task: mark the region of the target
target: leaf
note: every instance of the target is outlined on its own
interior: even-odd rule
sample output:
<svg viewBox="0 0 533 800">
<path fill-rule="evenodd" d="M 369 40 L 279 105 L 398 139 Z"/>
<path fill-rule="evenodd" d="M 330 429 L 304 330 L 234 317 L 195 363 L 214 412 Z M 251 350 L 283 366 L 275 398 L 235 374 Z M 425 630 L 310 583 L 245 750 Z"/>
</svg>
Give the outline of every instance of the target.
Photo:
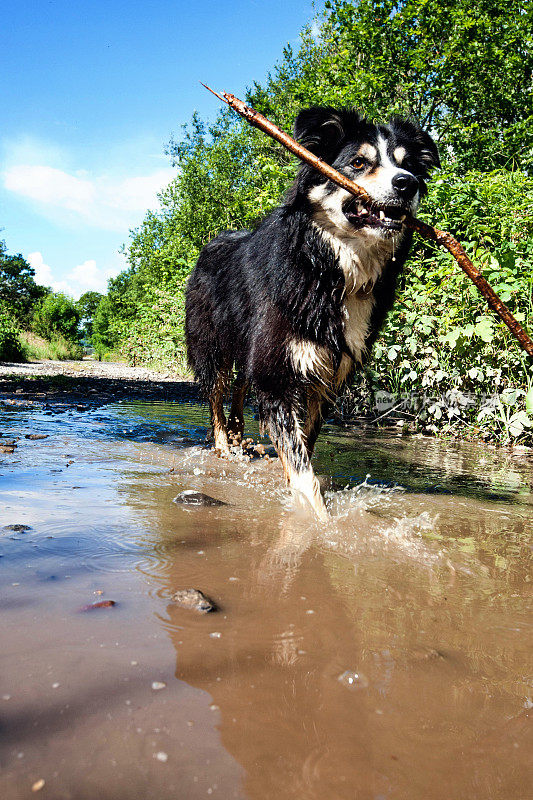
<svg viewBox="0 0 533 800">
<path fill-rule="evenodd" d="M 493 342 L 494 334 L 494 326 L 492 318 L 488 317 L 482 317 L 476 324 L 474 330 L 477 336 L 487 343 Z"/>
</svg>

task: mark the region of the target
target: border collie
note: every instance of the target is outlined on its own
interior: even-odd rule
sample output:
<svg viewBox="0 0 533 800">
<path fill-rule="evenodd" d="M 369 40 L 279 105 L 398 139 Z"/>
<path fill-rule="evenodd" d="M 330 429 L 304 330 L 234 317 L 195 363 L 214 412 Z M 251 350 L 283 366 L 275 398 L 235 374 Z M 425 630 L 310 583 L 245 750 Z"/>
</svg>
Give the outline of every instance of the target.
<svg viewBox="0 0 533 800">
<path fill-rule="evenodd" d="M 190 366 L 210 403 L 215 448 L 221 456 L 230 454 L 230 444 L 239 444 L 243 434 L 243 404 L 249 385 L 254 387 L 262 430 L 266 429 L 278 453 L 288 485 L 305 496 L 320 519 L 327 519 L 327 511 L 310 461 L 324 415 L 356 366 L 364 362 L 394 300 L 397 278 L 407 256 L 413 235 L 402 225 L 406 214 L 415 212 L 424 193 L 430 169 L 440 165 L 437 148 L 430 136 L 410 120 L 395 118 L 387 125 L 373 125 L 353 110 L 315 107 L 300 111 L 293 132 L 306 147 L 365 189 L 377 205 L 367 207 L 309 166 L 303 164 L 283 203 L 252 231 L 223 232 L 204 247 L 189 280 L 186 298 L 186 338 Z M 233 396 L 228 421 L 224 415 L 223 399 L 235 369 Z"/>
</svg>

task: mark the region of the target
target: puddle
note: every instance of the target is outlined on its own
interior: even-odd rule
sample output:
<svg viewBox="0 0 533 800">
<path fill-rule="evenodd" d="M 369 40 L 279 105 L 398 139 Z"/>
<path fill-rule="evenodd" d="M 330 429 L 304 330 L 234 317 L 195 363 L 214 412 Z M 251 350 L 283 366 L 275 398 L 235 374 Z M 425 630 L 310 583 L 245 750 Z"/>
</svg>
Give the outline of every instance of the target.
<svg viewBox="0 0 533 800">
<path fill-rule="evenodd" d="M 7 438 L 21 437 L 13 454 L 0 454 L 0 525 L 27 525 L 30 531 L 0 530 L 0 619 L 2 634 L 0 685 L 0 792 L 5 800 L 28 797 L 43 779 L 40 795 L 58 800 L 119 800 L 133 797 L 286 799 L 293 798 L 445 800 L 467 798 L 514 800 L 529 797 L 532 687 L 530 581 L 533 461 L 485 447 L 326 427 L 317 447 L 316 468 L 334 482 L 327 496 L 333 519 L 322 527 L 295 504 L 283 488 L 278 460 L 221 461 L 203 445 L 209 418 L 204 406 L 155 403 L 116 404 L 88 413 L 0 412 L 0 430 Z M 202 615 L 173 603 L 175 591 L 199 588 L 220 610 Z M 183 490 L 202 492 L 227 504 L 208 508 L 174 504 L 171 500 Z M 115 606 L 80 612 L 85 605 L 113 599 Z M 27 440 L 26 433 L 48 434 L 47 439 Z M 249 416 L 248 431 L 257 436 L 257 424 Z"/>
</svg>

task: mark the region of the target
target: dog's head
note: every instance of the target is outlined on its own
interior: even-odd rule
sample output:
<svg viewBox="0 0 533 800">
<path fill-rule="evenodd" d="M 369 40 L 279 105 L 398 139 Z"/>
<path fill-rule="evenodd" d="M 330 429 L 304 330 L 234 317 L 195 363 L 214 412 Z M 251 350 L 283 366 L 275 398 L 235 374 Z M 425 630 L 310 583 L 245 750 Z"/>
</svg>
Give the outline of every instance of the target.
<svg viewBox="0 0 533 800">
<path fill-rule="evenodd" d="M 432 168 L 440 165 L 437 147 L 429 135 L 416 124 L 406 119 L 395 117 L 387 125 L 377 125 L 370 123 L 353 110 L 338 110 L 328 107 L 314 107 L 300 111 L 294 126 L 295 137 L 308 149 L 351 179 L 368 193 L 377 206 L 367 206 L 308 166 L 302 167 L 298 181 L 298 191 L 306 196 L 312 206 L 314 219 L 334 233 L 343 236 L 367 235 L 377 240 L 391 239 L 402 235 L 404 215 L 416 212 L 420 198 L 427 192 L 426 181 Z"/>
</svg>

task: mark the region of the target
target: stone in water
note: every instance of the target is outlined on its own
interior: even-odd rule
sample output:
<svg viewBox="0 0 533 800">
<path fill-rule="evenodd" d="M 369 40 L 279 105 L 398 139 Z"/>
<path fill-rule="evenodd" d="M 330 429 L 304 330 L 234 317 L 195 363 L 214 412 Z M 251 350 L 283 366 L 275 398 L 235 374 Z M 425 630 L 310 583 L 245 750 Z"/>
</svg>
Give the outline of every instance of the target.
<svg viewBox="0 0 533 800">
<path fill-rule="evenodd" d="M 184 490 L 173 499 L 173 502 L 180 505 L 188 505 L 210 507 L 223 506 L 227 504 L 217 499 L 200 492 L 193 490 Z"/>
<path fill-rule="evenodd" d="M 213 612 L 218 610 L 217 605 L 199 590 L 192 588 L 176 591 L 171 597 L 174 602 L 184 608 L 198 612 L 203 614 Z"/>
<path fill-rule="evenodd" d="M 338 679 L 344 686 L 352 690 L 366 689 L 369 685 L 369 682 L 365 675 L 359 672 L 347 670 L 340 675 Z"/>
</svg>

